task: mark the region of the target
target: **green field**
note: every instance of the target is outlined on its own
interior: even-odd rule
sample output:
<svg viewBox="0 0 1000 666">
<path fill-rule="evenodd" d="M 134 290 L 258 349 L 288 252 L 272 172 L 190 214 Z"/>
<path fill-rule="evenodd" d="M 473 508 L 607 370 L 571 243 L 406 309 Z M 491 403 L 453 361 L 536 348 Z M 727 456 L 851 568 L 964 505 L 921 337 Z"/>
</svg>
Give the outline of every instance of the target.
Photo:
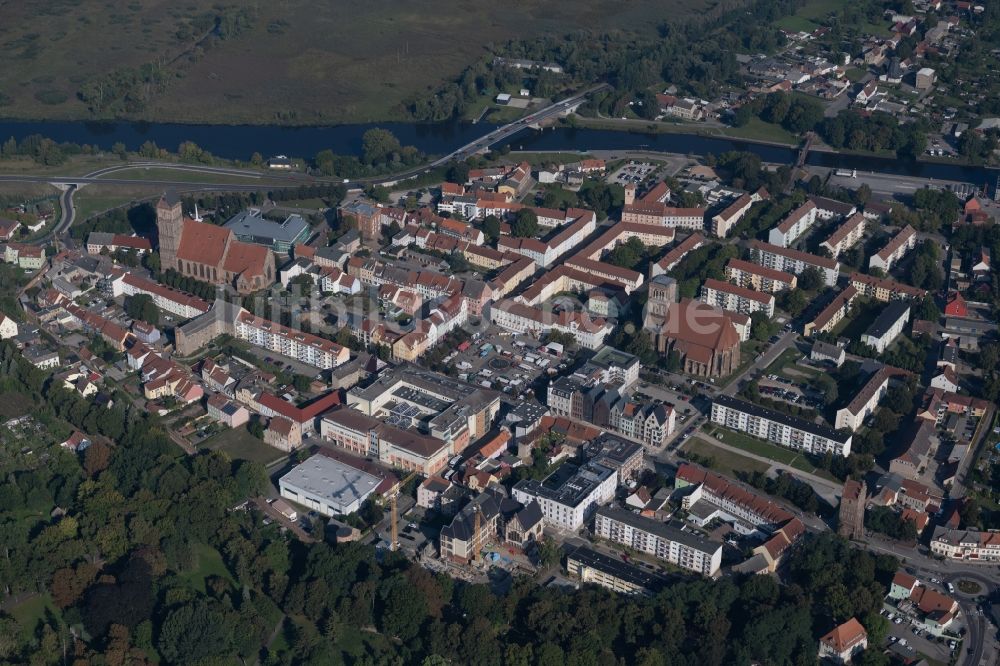
<svg viewBox="0 0 1000 666">
<path fill-rule="evenodd" d="M 393 0 L 329 0 L 322 2 L 291 0 L 269 3 L 219 3 L 213 0 L 121 2 L 54 0 L 47 2 L 5 3 L 0 29 L 0 114 L 12 118 L 82 119 L 118 116 L 152 121 L 317 124 L 402 119 L 407 101 L 458 77 L 466 67 L 489 53 L 489 45 L 581 30 L 629 30 L 652 35 L 660 22 L 700 14 L 710 3 L 706 0 L 634 0 L 613 6 L 598 0 L 576 0 L 569 12 L 564 4 L 533 0 L 510 3 L 438 0 L 404 3 Z M 114 86 L 94 87 L 95 112 L 77 94 L 96 78 L 117 72 L 124 81 L 146 64 L 158 69 L 158 80 L 137 90 L 143 105 L 113 109 L 103 98 Z M 226 26 L 225 33 L 210 30 L 217 21 Z"/>
<path fill-rule="evenodd" d="M 767 458 L 802 471 L 815 474 L 833 480 L 832 476 L 824 470 L 818 470 L 808 459 L 805 455 L 770 442 L 755 438 L 740 432 L 733 431 L 725 428 L 716 427 L 711 434 L 724 443 L 739 448 L 756 455 Z"/>
<path fill-rule="evenodd" d="M 10 615 L 14 617 L 22 629 L 22 633 L 26 636 L 33 636 L 37 623 L 50 613 L 57 618 L 61 615 L 48 594 L 39 594 L 25 601 L 10 611 Z"/>
<path fill-rule="evenodd" d="M 744 127 L 728 127 L 720 130 L 719 134 L 727 136 L 749 140 L 784 144 L 789 145 L 797 145 L 801 142 L 799 138 L 779 125 L 766 122 L 757 117 L 753 117 Z"/>
<path fill-rule="evenodd" d="M 262 178 L 250 175 L 245 176 L 168 168 L 157 168 L 137 167 L 114 171 L 100 177 L 110 179 L 204 183 L 235 184 L 243 185 L 260 183 L 262 188 L 266 188 L 269 184 L 280 183 L 280 179 L 269 179 L 266 175 Z"/>
<path fill-rule="evenodd" d="M 210 546 L 198 543 L 194 545 L 194 551 L 197 558 L 197 566 L 190 571 L 186 572 L 180 576 L 191 588 L 202 592 L 206 592 L 205 579 L 211 576 L 216 576 L 228 580 L 231 584 L 235 584 L 233 577 L 225 565 L 219 552 Z"/>
<path fill-rule="evenodd" d="M 244 427 L 224 430 L 201 443 L 199 447 L 203 449 L 218 450 L 228 453 L 231 458 L 261 462 L 266 465 L 285 456 L 286 454 L 265 444 L 254 436 Z"/>
<path fill-rule="evenodd" d="M 714 462 L 712 469 L 726 476 L 735 477 L 738 472 L 750 473 L 757 471 L 764 473 L 769 469 L 769 465 L 760 461 L 749 458 L 718 447 L 703 439 L 694 436 L 683 445 L 683 449 L 687 452 L 694 453 L 706 458 L 711 458 Z"/>
</svg>

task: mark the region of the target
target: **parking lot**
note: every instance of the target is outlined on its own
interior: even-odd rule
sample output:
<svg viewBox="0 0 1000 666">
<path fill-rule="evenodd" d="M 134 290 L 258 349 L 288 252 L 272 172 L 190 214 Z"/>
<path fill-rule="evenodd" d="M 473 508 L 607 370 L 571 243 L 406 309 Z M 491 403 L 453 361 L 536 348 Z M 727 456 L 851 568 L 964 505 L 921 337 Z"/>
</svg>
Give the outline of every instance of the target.
<svg viewBox="0 0 1000 666">
<path fill-rule="evenodd" d="M 960 643 L 944 638 L 938 638 L 924 630 L 918 625 L 911 624 L 908 618 L 902 617 L 898 613 L 884 609 L 883 614 L 890 618 L 890 629 L 887 636 L 885 645 L 890 651 L 900 655 L 915 659 L 921 656 L 940 663 L 949 663 L 953 653 L 957 654 L 961 647 Z"/>
<path fill-rule="evenodd" d="M 632 184 L 638 184 L 655 173 L 658 168 L 657 166 L 648 162 L 643 162 L 629 161 L 606 178 L 608 183 L 623 185 Z"/>
</svg>

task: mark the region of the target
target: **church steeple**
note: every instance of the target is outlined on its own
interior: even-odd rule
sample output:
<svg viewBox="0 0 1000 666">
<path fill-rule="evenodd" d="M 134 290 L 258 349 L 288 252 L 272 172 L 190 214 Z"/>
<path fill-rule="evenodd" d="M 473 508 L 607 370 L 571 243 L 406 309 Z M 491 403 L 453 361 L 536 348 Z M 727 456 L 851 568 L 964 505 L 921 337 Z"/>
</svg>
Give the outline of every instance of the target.
<svg viewBox="0 0 1000 666">
<path fill-rule="evenodd" d="M 160 259 L 161 266 L 163 270 L 171 269 L 178 270 L 177 256 L 180 244 L 183 227 L 183 213 L 180 199 L 174 191 L 168 190 L 161 198 L 157 204 L 156 209 Z"/>
</svg>

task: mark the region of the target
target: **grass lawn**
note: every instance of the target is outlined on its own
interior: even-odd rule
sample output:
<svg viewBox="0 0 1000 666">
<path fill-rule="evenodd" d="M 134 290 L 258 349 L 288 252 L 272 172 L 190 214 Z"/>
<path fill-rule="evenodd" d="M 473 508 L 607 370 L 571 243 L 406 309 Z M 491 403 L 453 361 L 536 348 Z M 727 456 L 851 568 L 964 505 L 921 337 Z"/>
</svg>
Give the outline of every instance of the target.
<svg viewBox="0 0 1000 666">
<path fill-rule="evenodd" d="M 281 458 L 286 454 L 267 445 L 255 437 L 244 427 L 225 430 L 211 437 L 200 444 L 200 448 L 225 451 L 234 459 L 240 459 L 260 462 L 265 465 Z"/>
<path fill-rule="evenodd" d="M 318 198 L 310 198 L 312 199 L 292 200 L 282 201 L 278 207 L 277 210 L 284 208 L 294 208 L 317 209 L 330 207 L 328 203 L 322 199 Z"/>
<path fill-rule="evenodd" d="M 797 145 L 801 142 L 799 138 L 779 125 L 766 122 L 754 116 L 744 127 L 735 127 L 723 129 L 720 133 L 730 137 L 751 140 L 763 141 L 793 145 Z"/>
<path fill-rule="evenodd" d="M 768 458 L 787 465 L 792 465 L 794 460 L 801 455 L 793 451 L 751 436 L 724 428 L 716 427 L 713 434 L 718 439 L 726 444 L 740 448 L 756 455 Z"/>
<path fill-rule="evenodd" d="M 815 467 L 804 454 L 785 448 L 767 441 L 755 438 L 743 433 L 716 426 L 711 434 L 721 441 L 731 446 L 738 447 L 756 455 L 764 457 L 789 466 L 801 471 L 814 474 L 835 482 L 840 482 L 826 471 Z"/>
<path fill-rule="evenodd" d="M 852 317 L 847 317 L 837 324 L 833 330 L 834 335 L 854 340 L 860 339 L 879 315 L 884 307 L 884 304 L 877 302 L 865 303 L 863 302 L 857 314 Z"/>
<path fill-rule="evenodd" d="M 57 617 L 61 614 L 52 602 L 51 597 L 47 594 L 39 594 L 10 610 L 10 614 L 16 619 L 22 628 L 22 632 L 25 637 L 33 636 L 37 623 L 44 618 L 47 613 L 51 613 Z"/>
<path fill-rule="evenodd" d="M 768 367 L 765 372 L 766 375 L 773 374 L 780 374 L 784 368 L 796 362 L 802 355 L 796 348 L 790 347 L 782 352 Z"/>
<path fill-rule="evenodd" d="M 218 576 L 226 579 L 235 585 L 235 581 L 232 575 L 225 565 L 219 552 L 210 546 L 201 543 L 193 545 L 198 564 L 194 569 L 181 575 L 180 578 L 188 583 L 191 588 L 205 593 L 205 579 L 210 576 Z"/>
<path fill-rule="evenodd" d="M 683 447 L 685 451 L 692 452 L 704 457 L 711 458 L 714 462 L 712 469 L 720 473 L 734 478 L 737 472 L 752 472 L 757 471 L 764 473 L 769 469 L 769 465 L 760 461 L 740 455 L 718 447 L 703 439 L 694 436 L 686 442 Z"/>
<path fill-rule="evenodd" d="M 775 26 L 789 31 L 798 32 L 813 32 L 819 25 L 801 16 L 791 16 L 782 18 L 775 22 Z"/>
<path fill-rule="evenodd" d="M 134 180 L 145 180 L 202 183 L 203 182 L 225 184 L 252 184 L 260 182 L 264 188 L 264 183 L 275 182 L 267 178 L 266 174 L 261 174 L 262 177 L 215 173 L 166 168 L 155 168 L 137 167 L 115 171 L 99 178 Z"/>
</svg>

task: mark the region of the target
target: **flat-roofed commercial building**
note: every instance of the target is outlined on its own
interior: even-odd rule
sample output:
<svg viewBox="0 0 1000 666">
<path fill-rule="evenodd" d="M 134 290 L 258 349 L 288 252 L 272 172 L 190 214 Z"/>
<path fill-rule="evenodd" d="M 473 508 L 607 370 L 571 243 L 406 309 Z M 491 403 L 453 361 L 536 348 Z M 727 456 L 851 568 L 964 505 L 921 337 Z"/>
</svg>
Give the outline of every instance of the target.
<svg viewBox="0 0 1000 666">
<path fill-rule="evenodd" d="M 279 488 L 281 496 L 327 517 L 350 514 L 359 510 L 364 502 L 382 483 L 382 479 L 321 454 L 316 454 L 296 466 L 279 480 Z"/>
<path fill-rule="evenodd" d="M 311 228 L 304 218 L 296 214 L 290 214 L 282 223 L 266 219 L 259 209 L 248 209 L 237 214 L 224 224 L 224 228 L 231 230 L 238 240 L 268 247 L 273 251 L 281 253 L 287 252 L 297 244 L 307 241 L 311 232 Z"/>
<path fill-rule="evenodd" d="M 565 463 L 542 481 L 531 479 L 521 480 L 514 485 L 512 494 L 515 499 L 527 506 L 533 499 L 540 504 L 546 525 L 569 531 L 577 531 L 587 521 L 599 505 L 606 503 L 613 499 L 618 477 L 617 471 L 591 461 L 581 466 Z"/>
<path fill-rule="evenodd" d="M 720 394 L 713 402 L 711 417 L 712 422 L 772 442 L 791 449 L 819 455 L 831 452 L 837 455 L 846 456 L 850 454 L 852 435 L 796 417 L 791 416 L 750 403 Z"/>
<path fill-rule="evenodd" d="M 643 516 L 615 507 L 600 507 L 595 514 L 595 535 L 632 548 L 685 569 L 707 576 L 715 576 L 721 566 L 722 546 L 695 534 Z"/>
</svg>

